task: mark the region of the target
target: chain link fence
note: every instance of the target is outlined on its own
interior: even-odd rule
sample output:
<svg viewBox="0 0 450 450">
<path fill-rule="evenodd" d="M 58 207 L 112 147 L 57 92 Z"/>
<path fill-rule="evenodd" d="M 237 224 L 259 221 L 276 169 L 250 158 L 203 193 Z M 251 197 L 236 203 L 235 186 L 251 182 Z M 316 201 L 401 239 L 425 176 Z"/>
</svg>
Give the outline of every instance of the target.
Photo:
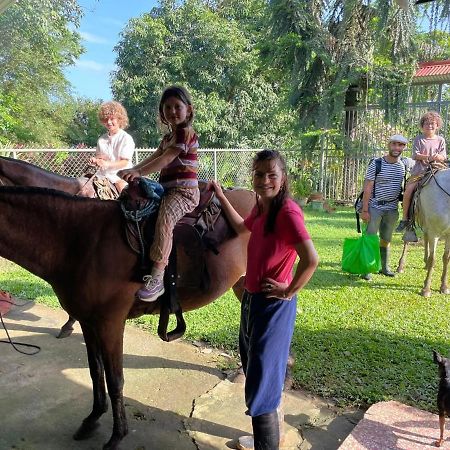
<svg viewBox="0 0 450 450">
<path fill-rule="evenodd" d="M 412 141 L 419 132 L 419 119 L 426 111 L 435 110 L 440 112 L 444 123 L 440 133 L 445 139 L 448 135 L 450 115 L 450 102 L 444 101 L 439 103 L 407 104 L 401 114 L 388 114 L 383 109 L 371 106 L 363 108 L 348 108 L 344 111 L 342 119 L 342 132 L 324 130 L 314 138 L 306 139 L 299 149 L 282 152 L 286 159 L 289 178 L 297 195 L 306 187 L 311 191 L 319 191 L 327 198 L 342 203 L 352 203 L 361 190 L 367 165 L 371 158 L 382 155 L 386 152 L 389 135 L 400 133 Z M 225 186 L 250 187 L 252 158 L 259 149 L 213 149 L 205 148 L 199 150 L 200 167 L 199 178 L 204 180 L 215 179 Z M 81 176 L 87 169 L 90 157 L 94 154 L 95 149 L 0 149 L 0 155 L 21 159 L 53 172 L 72 177 Z M 133 158 L 134 165 L 150 155 L 156 149 L 136 149 Z M 411 145 L 409 145 L 403 156 L 411 156 Z"/>
<path fill-rule="evenodd" d="M 227 187 L 233 186 L 250 187 L 251 175 L 251 162 L 254 155 L 260 149 L 199 149 L 200 168 L 199 178 L 205 180 L 215 179 Z M 95 148 L 89 149 L 29 149 L 24 148 L 20 149 L 0 149 L 0 155 L 23 160 L 55 173 L 67 176 L 76 177 L 80 176 L 87 171 L 90 159 L 95 153 Z M 132 160 L 133 166 L 151 155 L 157 149 L 136 149 Z M 155 173 L 153 177 L 158 177 Z"/>
</svg>

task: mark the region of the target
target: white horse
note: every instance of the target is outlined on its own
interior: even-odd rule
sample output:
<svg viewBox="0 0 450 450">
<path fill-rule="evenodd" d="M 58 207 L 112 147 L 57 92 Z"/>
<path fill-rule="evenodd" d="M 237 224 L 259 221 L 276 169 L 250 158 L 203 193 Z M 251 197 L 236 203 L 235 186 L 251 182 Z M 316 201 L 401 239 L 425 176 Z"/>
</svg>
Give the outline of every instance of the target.
<svg viewBox="0 0 450 450">
<path fill-rule="evenodd" d="M 441 279 L 440 293 L 449 294 L 450 292 L 447 286 L 447 282 L 448 266 L 450 254 L 450 169 L 438 171 L 423 188 L 419 196 L 416 216 L 417 222 L 424 232 L 425 254 L 425 260 L 427 273 L 421 293 L 424 297 L 430 297 L 431 293 L 431 279 L 434 266 L 437 243 L 440 238 L 445 241 L 445 247 L 443 257 L 443 269 Z"/>
</svg>

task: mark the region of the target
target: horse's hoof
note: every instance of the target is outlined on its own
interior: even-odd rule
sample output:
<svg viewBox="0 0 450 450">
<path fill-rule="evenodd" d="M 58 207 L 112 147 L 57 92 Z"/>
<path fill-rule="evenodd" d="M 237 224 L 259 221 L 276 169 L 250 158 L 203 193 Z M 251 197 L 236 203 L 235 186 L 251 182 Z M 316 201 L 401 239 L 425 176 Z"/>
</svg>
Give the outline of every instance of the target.
<svg viewBox="0 0 450 450">
<path fill-rule="evenodd" d="M 58 335 L 57 336 L 58 339 L 62 339 L 70 336 L 74 330 L 71 326 L 71 328 L 66 328 L 66 330 L 63 326 L 60 331 Z"/>
<path fill-rule="evenodd" d="M 87 422 L 83 422 L 79 429 L 77 431 L 73 436 L 74 441 L 75 440 L 84 440 L 89 438 L 92 436 L 94 432 L 100 425 L 98 422 L 89 423 Z"/>
<path fill-rule="evenodd" d="M 421 291 L 421 295 L 426 298 L 427 298 L 431 297 L 431 291 L 429 290 L 422 289 Z"/>
<path fill-rule="evenodd" d="M 436 447 L 440 447 L 442 445 L 444 441 L 443 439 L 440 439 L 434 442 L 436 443 L 434 444 Z"/>
<path fill-rule="evenodd" d="M 446 288 L 441 288 L 440 291 L 441 294 L 445 294 L 446 295 L 450 294 L 450 289 Z"/>
<path fill-rule="evenodd" d="M 397 273 L 404 273 L 404 269 L 399 267 L 398 269 L 397 267 Z"/>
<path fill-rule="evenodd" d="M 123 438 L 128 432 L 127 430 L 122 437 L 113 436 L 103 447 L 103 450 L 117 450 L 119 449 L 119 445 Z"/>
</svg>

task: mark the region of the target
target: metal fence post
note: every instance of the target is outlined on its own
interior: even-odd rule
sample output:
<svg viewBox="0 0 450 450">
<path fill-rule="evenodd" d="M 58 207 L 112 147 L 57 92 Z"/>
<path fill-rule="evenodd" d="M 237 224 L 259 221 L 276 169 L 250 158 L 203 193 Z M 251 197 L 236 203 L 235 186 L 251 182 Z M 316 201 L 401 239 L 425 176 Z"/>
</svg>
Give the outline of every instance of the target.
<svg viewBox="0 0 450 450">
<path fill-rule="evenodd" d="M 213 151 L 214 169 L 214 180 L 217 181 L 218 181 L 217 176 L 217 151 L 215 148 Z"/>
<path fill-rule="evenodd" d="M 325 155 L 325 148 L 324 144 L 325 136 L 323 133 L 321 136 L 321 153 L 320 157 L 319 178 L 319 192 L 324 192 L 324 175 Z"/>
</svg>

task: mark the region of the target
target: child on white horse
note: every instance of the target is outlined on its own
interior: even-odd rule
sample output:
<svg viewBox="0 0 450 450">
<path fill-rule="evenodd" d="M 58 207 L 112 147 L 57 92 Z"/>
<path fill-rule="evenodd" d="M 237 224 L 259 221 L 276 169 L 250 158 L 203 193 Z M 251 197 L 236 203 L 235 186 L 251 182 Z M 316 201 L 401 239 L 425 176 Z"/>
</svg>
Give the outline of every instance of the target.
<svg viewBox="0 0 450 450">
<path fill-rule="evenodd" d="M 409 208 L 411 203 L 412 196 L 417 186 L 418 182 L 422 179 L 430 164 L 434 162 L 444 163 L 447 158 L 445 138 L 436 134 L 443 124 L 441 116 L 436 111 L 429 111 L 421 117 L 420 122 L 421 133 L 414 139 L 412 153 L 412 158 L 416 163 L 411 171 L 411 175 L 407 182 L 404 194 L 403 203 L 403 217 L 396 229 L 397 233 L 410 228 Z"/>
</svg>

